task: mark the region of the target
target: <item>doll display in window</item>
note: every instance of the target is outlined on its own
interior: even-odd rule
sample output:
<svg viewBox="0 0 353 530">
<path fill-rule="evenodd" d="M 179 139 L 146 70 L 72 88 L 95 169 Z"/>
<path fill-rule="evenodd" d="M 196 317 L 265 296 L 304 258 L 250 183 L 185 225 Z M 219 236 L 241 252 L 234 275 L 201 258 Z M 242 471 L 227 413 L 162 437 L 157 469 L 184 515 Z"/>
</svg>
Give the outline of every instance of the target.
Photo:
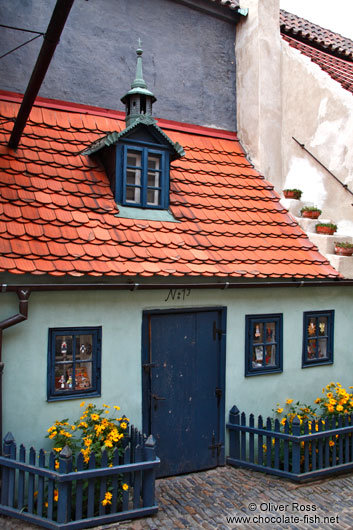
<svg viewBox="0 0 353 530">
<path fill-rule="evenodd" d="M 263 346 L 256 346 L 254 349 L 253 355 L 253 359 L 252 364 L 253 368 L 263 367 Z"/>
</svg>

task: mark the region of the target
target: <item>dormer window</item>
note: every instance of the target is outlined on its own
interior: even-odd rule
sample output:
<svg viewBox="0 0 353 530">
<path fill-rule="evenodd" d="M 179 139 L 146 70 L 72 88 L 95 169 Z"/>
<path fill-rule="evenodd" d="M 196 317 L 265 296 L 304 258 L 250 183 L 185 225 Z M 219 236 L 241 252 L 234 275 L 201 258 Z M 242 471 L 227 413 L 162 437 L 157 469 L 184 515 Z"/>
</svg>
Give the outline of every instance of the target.
<svg viewBox="0 0 353 530">
<path fill-rule="evenodd" d="M 126 206 L 133 206 L 143 208 L 148 208 L 167 209 L 169 202 L 169 152 L 165 151 L 162 146 L 155 146 L 158 148 L 153 148 L 130 145 L 122 145 L 118 151 L 117 158 L 121 160 L 121 166 L 117 170 L 117 182 L 116 186 L 117 194 L 117 202 Z"/>
<path fill-rule="evenodd" d="M 184 155 L 184 150 L 180 144 L 171 140 L 157 124 L 152 115 L 152 106 L 156 99 L 153 93 L 149 91 L 143 78 L 142 69 L 142 50 L 140 45 L 136 52 L 137 56 L 136 76 L 129 90 L 121 99 L 126 109 L 126 128 L 119 132 L 113 132 L 98 140 L 82 153 L 86 155 L 94 155 L 104 166 L 110 181 L 112 190 L 115 194 L 117 204 L 126 207 L 156 210 L 166 210 L 169 205 L 169 170 L 170 162 Z"/>
</svg>

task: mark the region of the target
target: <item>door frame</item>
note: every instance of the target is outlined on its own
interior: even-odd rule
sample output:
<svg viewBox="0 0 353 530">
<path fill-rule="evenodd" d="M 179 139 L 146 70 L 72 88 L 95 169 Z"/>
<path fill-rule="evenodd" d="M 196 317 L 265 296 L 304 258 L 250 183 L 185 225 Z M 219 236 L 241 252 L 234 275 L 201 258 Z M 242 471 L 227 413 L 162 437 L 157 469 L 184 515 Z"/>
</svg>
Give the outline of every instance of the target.
<svg viewBox="0 0 353 530">
<path fill-rule="evenodd" d="M 220 357 L 219 368 L 219 388 L 223 391 L 220 399 L 218 424 L 220 450 L 217 456 L 217 465 L 225 465 L 225 415 L 226 371 L 226 339 L 227 307 L 223 306 L 209 306 L 205 307 L 198 307 L 158 309 L 143 310 L 142 319 L 142 360 L 141 367 L 142 389 L 142 425 L 144 434 L 154 434 L 150 432 L 151 420 L 151 403 L 150 390 L 151 384 L 149 380 L 151 371 L 143 367 L 150 363 L 149 354 L 150 350 L 149 335 L 149 317 L 152 315 L 157 315 L 181 313 L 218 312 L 219 318 L 218 327 L 215 331 L 219 341 L 219 353 Z"/>
</svg>

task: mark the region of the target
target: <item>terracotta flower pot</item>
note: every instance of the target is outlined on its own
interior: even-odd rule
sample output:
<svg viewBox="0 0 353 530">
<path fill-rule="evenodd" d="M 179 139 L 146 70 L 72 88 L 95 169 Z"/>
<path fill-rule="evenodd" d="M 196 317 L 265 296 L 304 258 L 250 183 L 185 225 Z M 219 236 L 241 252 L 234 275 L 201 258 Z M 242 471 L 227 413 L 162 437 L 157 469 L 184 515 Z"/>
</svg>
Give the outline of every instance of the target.
<svg viewBox="0 0 353 530">
<path fill-rule="evenodd" d="M 302 211 L 302 217 L 306 218 L 317 219 L 320 215 L 320 211 L 317 211 L 306 210 Z"/>
<path fill-rule="evenodd" d="M 352 256 L 353 254 L 353 248 L 347 248 L 335 246 L 335 253 L 336 255 L 347 256 Z"/>
<path fill-rule="evenodd" d="M 283 190 L 284 197 L 289 199 L 296 199 L 296 200 L 300 199 L 300 194 L 297 194 L 299 193 L 292 190 Z"/>
<path fill-rule="evenodd" d="M 332 235 L 334 234 L 336 230 L 333 228 L 325 226 L 316 226 L 316 233 L 319 233 L 328 235 Z"/>
</svg>

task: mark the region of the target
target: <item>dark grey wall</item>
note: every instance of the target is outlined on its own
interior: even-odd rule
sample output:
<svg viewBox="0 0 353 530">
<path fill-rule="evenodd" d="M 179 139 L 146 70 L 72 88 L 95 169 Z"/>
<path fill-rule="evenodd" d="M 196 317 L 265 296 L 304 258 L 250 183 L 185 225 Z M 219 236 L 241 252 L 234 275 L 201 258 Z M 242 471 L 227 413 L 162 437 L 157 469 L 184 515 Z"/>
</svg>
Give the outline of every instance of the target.
<svg viewBox="0 0 353 530">
<path fill-rule="evenodd" d="M 130 87 L 135 74 L 137 38 L 142 39 L 144 77 L 149 89 L 153 91 L 157 99 L 154 108 L 154 115 L 162 118 L 236 130 L 235 75 L 235 59 L 234 54 L 235 24 L 171 0 L 75 0 L 59 44 L 39 94 L 41 96 L 120 110 L 124 110 L 120 98 Z M 57 0 L 0 0 L 0 22 L 4 24 L 45 32 Z M 0 60 L 0 89 L 24 93 L 42 42 L 40 38 Z M 0 28 L 0 55 L 30 38 L 31 34 Z M 200 7 L 210 5 L 222 15 L 230 16 L 229 10 L 206 0 L 197 0 Z"/>
</svg>

